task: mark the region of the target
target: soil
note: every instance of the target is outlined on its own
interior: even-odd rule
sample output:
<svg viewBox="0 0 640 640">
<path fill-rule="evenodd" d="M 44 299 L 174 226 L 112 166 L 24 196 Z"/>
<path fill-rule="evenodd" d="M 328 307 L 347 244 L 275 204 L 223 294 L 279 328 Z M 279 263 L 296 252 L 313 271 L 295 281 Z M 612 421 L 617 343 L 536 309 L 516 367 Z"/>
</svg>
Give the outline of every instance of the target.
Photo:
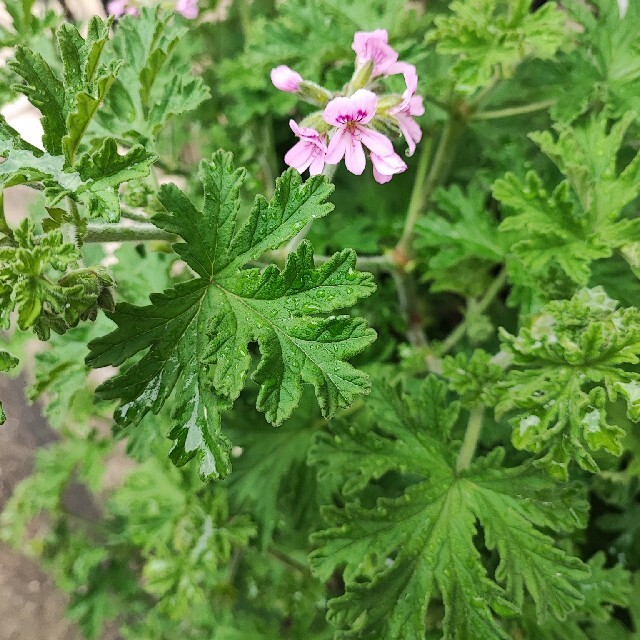
<svg viewBox="0 0 640 640">
<path fill-rule="evenodd" d="M 0 543 L 0 640 L 81 640 L 82 636 L 75 625 L 65 619 L 66 596 L 57 590 L 50 579 L 38 567 L 34 561 Z M 3 375 L 0 379 L 0 393 L 8 418 L 7 422 L 0 430 L 0 510 L 12 493 L 16 485 L 32 471 L 35 451 L 53 441 L 55 436 L 41 416 L 39 406 L 27 406 L 23 395 L 24 381 L 20 378 L 11 380 Z"/>
</svg>

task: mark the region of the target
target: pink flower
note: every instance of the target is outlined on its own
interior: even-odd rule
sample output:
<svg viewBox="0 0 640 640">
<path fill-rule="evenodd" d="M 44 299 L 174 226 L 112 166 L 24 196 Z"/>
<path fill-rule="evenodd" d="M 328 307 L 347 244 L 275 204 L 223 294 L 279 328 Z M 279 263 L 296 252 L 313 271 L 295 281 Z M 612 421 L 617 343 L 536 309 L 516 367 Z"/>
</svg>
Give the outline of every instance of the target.
<svg viewBox="0 0 640 640">
<path fill-rule="evenodd" d="M 176 5 L 176 11 L 186 18 L 189 19 L 195 19 L 198 15 L 198 0 L 177 0 Z"/>
<path fill-rule="evenodd" d="M 397 63 L 403 67 L 403 72 L 406 84 L 406 89 L 403 94 L 403 99 L 401 103 L 388 111 L 396 118 L 401 131 L 407 143 L 409 151 L 409 155 L 413 155 L 416 145 L 422 139 L 422 131 L 420 127 L 413 119 L 414 116 L 424 115 L 423 97 L 414 95 L 417 89 L 417 75 L 414 66 L 406 63 Z"/>
<path fill-rule="evenodd" d="M 121 17 L 123 15 L 138 15 L 138 10 L 135 6 L 130 6 L 130 0 L 111 0 L 107 5 L 107 13 L 117 18 Z"/>
<path fill-rule="evenodd" d="M 373 69 L 371 77 L 375 77 L 381 75 L 388 75 L 400 72 L 397 70 L 393 70 L 398 58 L 398 54 L 393 48 L 388 45 L 388 32 L 383 29 L 379 29 L 372 32 L 355 32 L 352 48 L 356 54 L 358 68 L 370 61 L 373 62 Z"/>
<path fill-rule="evenodd" d="M 275 87 L 281 91 L 293 93 L 299 90 L 300 83 L 303 79 L 299 74 L 287 66 L 285 65 L 281 65 L 271 70 L 271 80 Z"/>
<path fill-rule="evenodd" d="M 348 171 L 358 175 L 363 173 L 366 163 L 366 159 L 363 144 L 373 153 L 384 158 L 394 153 L 391 141 L 384 135 L 365 126 L 372 120 L 376 112 L 378 99 L 374 93 L 365 89 L 360 89 L 349 97 L 339 97 L 332 100 L 327 104 L 323 113 L 324 120 L 329 124 L 337 128 L 330 141 L 325 160 L 328 164 L 338 164 L 344 156 Z"/>
<path fill-rule="evenodd" d="M 385 156 L 379 156 L 373 153 L 370 154 L 373 166 L 373 174 L 375 179 L 378 183 L 383 184 L 390 181 L 393 175 L 400 173 L 406 170 L 407 166 L 400 156 L 395 153 Z"/>
<path fill-rule="evenodd" d="M 286 164 L 297 169 L 301 173 L 309 167 L 310 175 L 316 175 L 321 173 L 324 167 L 327 148 L 323 135 L 319 134 L 314 128 L 300 127 L 293 119 L 289 121 L 292 132 L 301 139 L 287 153 L 284 158 Z"/>
</svg>

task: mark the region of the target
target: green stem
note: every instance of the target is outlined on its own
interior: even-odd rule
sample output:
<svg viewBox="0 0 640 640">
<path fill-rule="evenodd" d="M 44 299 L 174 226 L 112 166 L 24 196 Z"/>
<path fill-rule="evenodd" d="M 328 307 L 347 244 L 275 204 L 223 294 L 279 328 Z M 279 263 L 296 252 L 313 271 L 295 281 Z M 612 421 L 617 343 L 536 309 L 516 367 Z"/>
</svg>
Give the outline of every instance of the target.
<svg viewBox="0 0 640 640">
<path fill-rule="evenodd" d="M 147 215 L 138 212 L 132 209 L 126 208 L 121 205 L 121 216 L 127 219 L 142 223 L 148 223 L 150 219 Z"/>
<path fill-rule="evenodd" d="M 386 255 L 358 255 L 356 265 L 358 269 L 378 272 L 381 271 L 393 271 L 393 267 Z M 332 256 L 316 255 L 314 257 L 314 262 L 317 264 L 323 264 L 329 261 Z"/>
<path fill-rule="evenodd" d="M 424 348 L 428 346 L 427 338 L 422 326 L 422 316 L 418 303 L 415 280 L 412 275 L 403 270 L 393 269 L 391 272 L 396 288 L 400 309 L 407 326 L 407 338 L 410 344 L 416 348 Z"/>
<path fill-rule="evenodd" d="M 62 234 L 66 241 L 72 243 L 78 251 L 79 258 L 78 262 L 80 267 L 84 266 L 84 262 L 80 248 L 81 242 L 78 236 L 78 224 L 81 218 L 79 212 L 77 204 L 71 197 L 67 197 L 67 201 L 69 212 L 73 221 L 64 223 L 61 227 Z"/>
<path fill-rule="evenodd" d="M 484 405 L 477 405 L 471 408 L 467 427 L 462 445 L 456 463 L 456 470 L 458 473 L 468 468 L 470 465 L 475 453 L 482 427 L 484 409 Z"/>
<path fill-rule="evenodd" d="M 266 199 L 271 199 L 273 195 L 274 191 L 275 178 L 278 170 L 278 160 L 275 147 L 272 119 L 269 115 L 264 120 L 261 127 L 261 137 L 263 141 L 263 153 L 261 154 L 259 162 L 265 178 L 265 186 L 266 190 L 265 195 Z"/>
<path fill-rule="evenodd" d="M 473 309 L 478 313 L 483 313 L 493 301 L 505 285 L 507 276 L 506 271 L 503 269 L 494 279 L 482 298 Z M 467 330 L 468 321 L 466 317 L 443 341 L 440 346 L 439 352 L 441 356 L 449 352 L 464 336 Z"/>
<path fill-rule="evenodd" d="M 290 555 L 278 549 L 272 545 L 273 546 L 268 547 L 268 553 L 280 561 L 297 570 L 306 575 L 310 575 L 310 570 L 308 566 L 290 556 Z"/>
<path fill-rule="evenodd" d="M 545 110 L 557 103 L 556 99 L 549 99 L 543 101 L 517 106 L 502 109 L 482 111 L 478 112 L 473 115 L 472 119 L 477 120 L 487 120 L 503 118 Z"/>
<path fill-rule="evenodd" d="M 441 134 L 435 155 L 425 179 L 431 154 L 431 143 L 423 145 L 413 189 L 406 217 L 403 233 L 396 247 L 397 254 L 405 257 L 408 253 L 414 227 L 423 208 L 440 182 L 450 151 L 460 132 L 459 120 L 451 115 Z"/>
<path fill-rule="evenodd" d="M 87 226 L 86 235 L 84 239 L 84 243 L 117 242 L 137 242 L 157 240 L 170 241 L 174 241 L 178 238 L 175 235 L 158 228 L 151 224 L 147 223 L 134 223 L 127 225 L 108 224 L 98 223 L 92 223 Z"/>
</svg>

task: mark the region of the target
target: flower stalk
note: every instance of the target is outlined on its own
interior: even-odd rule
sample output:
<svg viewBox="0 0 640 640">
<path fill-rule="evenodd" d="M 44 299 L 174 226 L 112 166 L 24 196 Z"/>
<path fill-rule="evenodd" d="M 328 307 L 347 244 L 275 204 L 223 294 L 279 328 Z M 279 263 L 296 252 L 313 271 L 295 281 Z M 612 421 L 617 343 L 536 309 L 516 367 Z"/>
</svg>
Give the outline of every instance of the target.
<svg viewBox="0 0 640 640">
<path fill-rule="evenodd" d="M 484 409 L 484 405 L 477 405 L 471 408 L 467 427 L 462 445 L 460 449 L 456 464 L 456 471 L 459 473 L 469 468 L 475 454 L 482 428 Z"/>
<path fill-rule="evenodd" d="M 177 236 L 161 229 L 149 223 L 145 223 L 131 222 L 130 224 L 124 225 L 100 223 L 92 223 L 87 225 L 86 234 L 84 238 L 84 243 L 119 242 L 166 241 L 171 242 L 177 240 Z"/>
</svg>

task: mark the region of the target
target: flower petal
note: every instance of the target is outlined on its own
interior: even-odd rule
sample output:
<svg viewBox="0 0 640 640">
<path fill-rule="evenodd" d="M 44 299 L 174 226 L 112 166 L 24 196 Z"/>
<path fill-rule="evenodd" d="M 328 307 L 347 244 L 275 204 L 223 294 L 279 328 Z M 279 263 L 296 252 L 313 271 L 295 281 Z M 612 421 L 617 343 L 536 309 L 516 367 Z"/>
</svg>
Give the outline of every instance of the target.
<svg viewBox="0 0 640 640">
<path fill-rule="evenodd" d="M 333 126 L 342 126 L 350 119 L 353 109 L 350 98 L 344 97 L 339 97 L 333 99 L 327 103 L 323 113 L 323 119 L 329 124 Z"/>
<path fill-rule="evenodd" d="M 313 153 L 314 149 L 313 145 L 305 141 L 300 141 L 293 146 L 285 155 L 284 160 L 287 165 L 296 169 L 301 173 L 309 167 L 314 157 Z"/>
<path fill-rule="evenodd" d="M 195 19 L 198 15 L 198 0 L 177 0 L 176 5 L 176 11 L 188 19 Z"/>
<path fill-rule="evenodd" d="M 392 177 L 392 175 L 383 175 L 378 172 L 374 164 L 373 169 L 373 175 L 375 180 L 380 184 L 384 184 L 390 181 Z"/>
<path fill-rule="evenodd" d="M 381 29 L 371 32 L 357 32 L 354 36 L 352 47 L 356 54 L 358 67 L 370 61 L 374 64 L 372 72 L 372 77 L 380 75 L 387 75 L 386 69 L 397 61 L 398 54 L 393 48 L 388 45 L 388 35 L 386 30 Z"/>
<path fill-rule="evenodd" d="M 356 175 L 361 175 L 363 172 L 366 165 L 366 159 L 362 143 L 353 136 L 348 136 L 348 143 L 346 144 L 345 159 L 345 165 L 350 172 Z"/>
<path fill-rule="evenodd" d="M 382 156 L 393 153 L 393 146 L 391 141 L 384 135 L 367 127 L 358 126 L 357 129 L 362 143 L 372 152 Z"/>
<path fill-rule="evenodd" d="M 381 156 L 371 153 L 371 159 L 376 171 L 382 175 L 392 175 L 403 172 L 407 169 L 407 165 L 398 154 L 394 153 L 385 156 Z"/>
<path fill-rule="evenodd" d="M 309 167 L 310 175 L 313 176 L 322 173 L 325 163 L 325 157 L 324 153 L 319 153 L 314 156 L 314 158 Z"/>
<path fill-rule="evenodd" d="M 349 99 L 351 103 L 354 114 L 353 121 L 362 124 L 366 124 L 371 121 L 375 114 L 377 109 L 378 99 L 374 92 L 364 89 L 358 89 Z"/>
<path fill-rule="evenodd" d="M 407 143 L 409 152 L 409 156 L 413 155 L 416 145 L 422 139 L 422 131 L 419 125 L 409 116 L 403 114 L 399 114 L 396 116 L 401 131 Z"/>
<path fill-rule="evenodd" d="M 413 96 L 409 101 L 409 114 L 412 116 L 420 116 L 425 113 L 425 109 L 423 103 L 423 96 Z"/>
<path fill-rule="evenodd" d="M 345 128 L 339 128 L 334 134 L 329 143 L 325 158 L 326 164 L 336 164 L 340 162 L 345 154 L 347 142 L 345 138 L 351 136 L 346 132 Z"/>
</svg>

